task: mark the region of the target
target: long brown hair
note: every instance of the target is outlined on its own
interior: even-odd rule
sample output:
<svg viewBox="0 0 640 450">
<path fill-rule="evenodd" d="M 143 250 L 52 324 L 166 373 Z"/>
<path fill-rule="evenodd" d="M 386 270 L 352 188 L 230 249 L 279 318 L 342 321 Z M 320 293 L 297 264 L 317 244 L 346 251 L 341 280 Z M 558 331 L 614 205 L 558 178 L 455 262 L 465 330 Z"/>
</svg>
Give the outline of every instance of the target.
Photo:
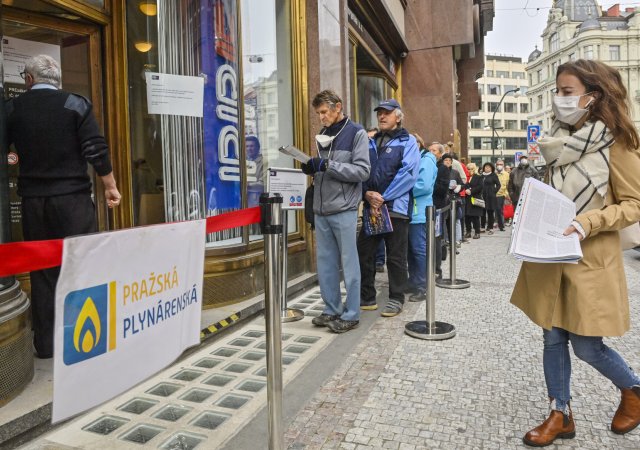
<svg viewBox="0 0 640 450">
<path fill-rule="evenodd" d="M 557 71 L 556 78 L 562 73 L 566 72 L 577 77 L 586 88 L 587 93 L 597 92 L 598 94 L 589 110 L 589 120 L 600 120 L 609 128 L 615 140 L 630 149 L 638 149 L 640 145 L 640 138 L 633 122 L 630 117 L 631 108 L 627 92 L 618 70 L 599 61 L 579 59 L 575 61 L 570 61 L 560 65 Z"/>
</svg>

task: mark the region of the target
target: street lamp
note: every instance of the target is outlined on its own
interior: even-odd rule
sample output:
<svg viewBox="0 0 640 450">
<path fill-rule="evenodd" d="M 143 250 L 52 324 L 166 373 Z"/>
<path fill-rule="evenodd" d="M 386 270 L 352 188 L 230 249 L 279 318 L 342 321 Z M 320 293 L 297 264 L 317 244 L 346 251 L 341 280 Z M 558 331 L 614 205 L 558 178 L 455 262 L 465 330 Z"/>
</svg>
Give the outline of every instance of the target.
<svg viewBox="0 0 640 450">
<path fill-rule="evenodd" d="M 492 162 L 495 163 L 495 150 L 496 146 L 495 141 L 496 130 L 495 123 L 495 118 L 496 112 L 500 109 L 500 105 L 501 105 L 505 97 L 510 93 L 515 93 L 515 96 L 517 99 L 520 88 L 516 88 L 507 91 L 504 93 L 493 113 L 491 122 L 492 136 L 491 142 L 492 156 Z"/>
</svg>

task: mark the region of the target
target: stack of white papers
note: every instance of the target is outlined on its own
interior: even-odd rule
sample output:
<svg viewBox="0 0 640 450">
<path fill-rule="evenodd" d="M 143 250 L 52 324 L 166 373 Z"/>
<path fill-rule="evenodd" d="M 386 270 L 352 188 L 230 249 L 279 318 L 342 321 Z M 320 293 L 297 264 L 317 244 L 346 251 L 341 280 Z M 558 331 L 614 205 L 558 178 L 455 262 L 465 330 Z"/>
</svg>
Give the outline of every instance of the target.
<svg viewBox="0 0 640 450">
<path fill-rule="evenodd" d="M 279 151 L 285 154 L 294 158 L 302 163 L 307 163 L 311 159 L 309 155 L 307 155 L 297 148 L 292 145 L 285 146 L 279 147 Z"/>
<path fill-rule="evenodd" d="M 532 178 L 526 178 L 515 212 L 509 254 L 520 260 L 539 263 L 576 263 L 583 257 L 578 235 L 574 233 L 564 237 L 563 232 L 569 227 L 576 214 L 575 204 L 561 193 L 550 186 Z"/>
</svg>

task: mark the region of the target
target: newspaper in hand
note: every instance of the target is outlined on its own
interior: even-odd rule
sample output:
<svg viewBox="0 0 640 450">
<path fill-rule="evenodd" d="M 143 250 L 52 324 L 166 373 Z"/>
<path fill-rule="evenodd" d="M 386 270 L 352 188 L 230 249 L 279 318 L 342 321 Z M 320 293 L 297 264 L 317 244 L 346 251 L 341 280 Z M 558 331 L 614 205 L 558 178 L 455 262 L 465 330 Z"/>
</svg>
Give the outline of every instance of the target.
<svg viewBox="0 0 640 450">
<path fill-rule="evenodd" d="M 294 158 L 302 163 L 307 163 L 311 159 L 310 156 L 304 153 L 293 145 L 289 145 L 285 146 L 279 147 L 279 151 L 285 154 Z"/>
<path fill-rule="evenodd" d="M 582 254 L 578 234 L 574 233 L 564 237 L 564 232 L 575 218 L 576 210 L 574 202 L 552 187 L 533 178 L 527 178 L 524 183 L 514 217 L 509 254 L 520 260 L 539 263 L 576 263 L 582 258 Z"/>
</svg>

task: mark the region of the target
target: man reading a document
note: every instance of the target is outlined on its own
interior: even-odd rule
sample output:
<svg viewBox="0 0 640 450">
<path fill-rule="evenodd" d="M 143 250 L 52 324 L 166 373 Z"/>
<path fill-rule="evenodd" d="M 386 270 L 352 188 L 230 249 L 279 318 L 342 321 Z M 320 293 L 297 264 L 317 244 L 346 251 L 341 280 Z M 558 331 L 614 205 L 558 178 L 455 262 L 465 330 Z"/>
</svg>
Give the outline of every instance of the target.
<svg viewBox="0 0 640 450">
<path fill-rule="evenodd" d="M 523 439 L 525 444 L 538 447 L 550 445 L 558 438 L 574 438 L 576 430 L 571 408 L 571 358 L 568 347 L 570 342 L 575 355 L 592 366 L 621 391 L 621 400 L 609 427 L 615 434 L 625 434 L 640 425 L 640 378 L 617 352 L 603 343 L 603 336 L 622 336 L 630 327 L 629 304 L 618 230 L 640 221 L 640 139 L 630 115 L 627 91 L 617 70 L 596 60 L 576 60 L 562 64 L 557 70 L 555 94 L 552 105 L 555 118 L 547 137 L 537 141 L 548 167 L 548 184 L 575 203 L 576 216 L 566 229 L 565 234 L 579 233 L 583 257 L 577 264 L 524 262 L 510 301 L 541 327 L 544 345 L 543 364 L 551 413 L 545 421 L 528 432 Z"/>
<path fill-rule="evenodd" d="M 316 95 L 312 104 L 323 126 L 316 138 L 316 155 L 302 165 L 303 173 L 314 176 L 314 216 L 317 245 L 317 271 L 322 298 L 325 303 L 325 308 L 322 314 L 311 321 L 315 326 L 326 326 L 335 333 L 346 332 L 358 326 L 360 314 L 360 267 L 356 252 L 356 231 L 358 207 L 361 199 L 362 183 L 369 178 L 370 166 L 367 134 L 362 126 L 353 122 L 343 113 L 342 100 L 334 91 L 325 90 Z M 340 292 L 340 266 L 342 268 L 347 296 L 344 308 Z"/>
</svg>

